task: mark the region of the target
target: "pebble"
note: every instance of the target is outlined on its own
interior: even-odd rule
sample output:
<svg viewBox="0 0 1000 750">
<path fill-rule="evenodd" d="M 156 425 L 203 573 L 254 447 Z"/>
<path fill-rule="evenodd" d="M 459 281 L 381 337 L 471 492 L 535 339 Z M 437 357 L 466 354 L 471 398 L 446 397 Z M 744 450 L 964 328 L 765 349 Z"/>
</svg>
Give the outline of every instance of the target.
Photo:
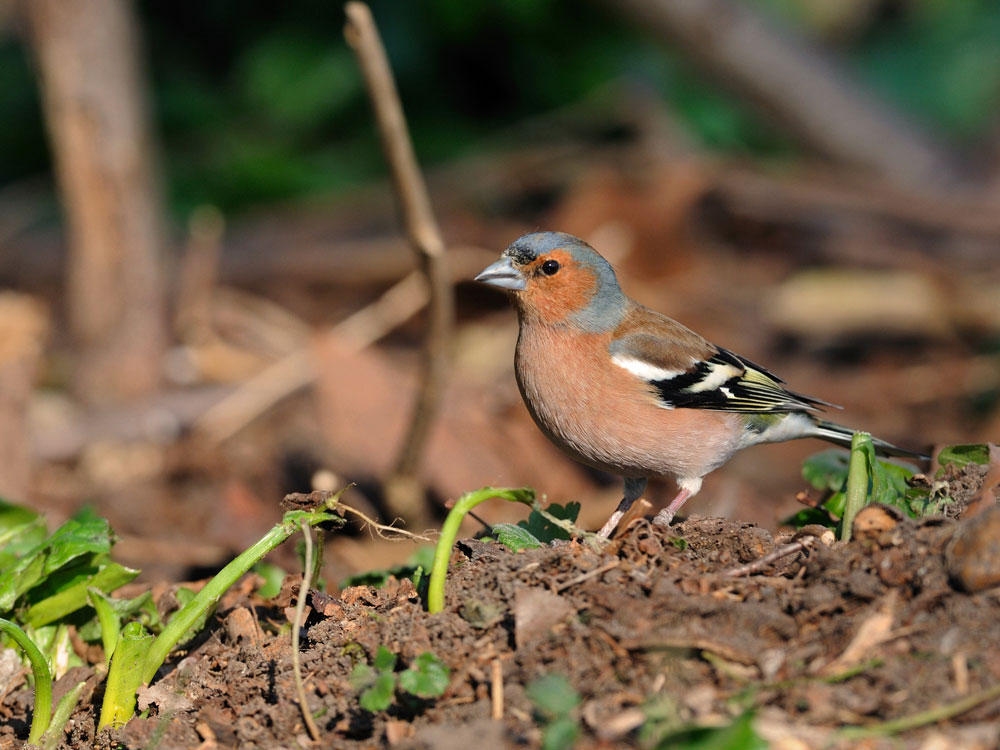
<svg viewBox="0 0 1000 750">
<path fill-rule="evenodd" d="M 996 506 L 973 517 L 960 522 L 946 551 L 946 558 L 949 576 L 957 586 L 969 592 L 976 592 L 1000 585 L 1000 506 Z"/>
</svg>

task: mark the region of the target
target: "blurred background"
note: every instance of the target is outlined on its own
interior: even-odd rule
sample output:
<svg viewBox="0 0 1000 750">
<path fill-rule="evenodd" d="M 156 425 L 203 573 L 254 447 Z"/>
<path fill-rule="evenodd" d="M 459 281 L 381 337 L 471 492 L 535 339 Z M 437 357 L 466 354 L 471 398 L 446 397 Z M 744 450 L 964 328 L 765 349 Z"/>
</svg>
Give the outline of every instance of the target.
<svg viewBox="0 0 1000 750">
<path fill-rule="evenodd" d="M 672 0 L 372 3 L 445 241 L 455 306 L 447 380 L 415 470 L 401 472 L 399 460 L 418 393 L 428 294 L 400 220 L 361 74 L 338 6 L 306 0 L 267 5 L 130 3 L 125 0 L 2 0 L 0 21 L 0 496 L 44 510 L 54 524 L 89 503 L 122 535 L 117 557 L 153 578 L 191 577 L 219 566 L 276 521 L 282 494 L 358 482 L 346 499 L 385 521 L 402 515 L 414 531 L 439 525 L 447 501 L 483 485 L 532 485 L 554 502 L 582 501 L 584 526 L 598 527 L 621 497 L 619 481 L 577 466 L 551 447 L 532 424 L 517 393 L 511 366 L 517 323 L 503 296 L 468 281 L 519 234 L 543 228 L 579 234 L 614 262 L 627 293 L 781 375 L 792 388 L 845 406 L 834 418 L 910 448 L 999 438 L 1000 408 L 1000 4 L 986 0 Z M 775 527 L 799 506 L 800 460 L 825 445 L 803 442 L 752 449 L 709 477 L 688 513 L 727 515 Z M 355 531 L 328 544 L 328 578 L 403 561 L 415 550 Z M 488 521 L 517 519 L 521 509 L 482 505 Z M 650 487 L 654 503 L 672 496 L 665 485 Z"/>
</svg>

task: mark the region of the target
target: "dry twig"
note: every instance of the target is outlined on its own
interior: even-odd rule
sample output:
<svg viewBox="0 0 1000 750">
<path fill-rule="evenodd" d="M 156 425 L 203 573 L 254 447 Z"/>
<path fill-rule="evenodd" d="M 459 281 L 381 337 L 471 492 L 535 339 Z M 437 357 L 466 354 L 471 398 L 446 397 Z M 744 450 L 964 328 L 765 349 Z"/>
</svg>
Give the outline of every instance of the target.
<svg viewBox="0 0 1000 750">
<path fill-rule="evenodd" d="M 313 382 L 317 375 L 311 350 L 303 348 L 285 356 L 243 383 L 238 388 L 207 410 L 195 423 L 194 428 L 213 442 L 220 442 L 230 437 L 277 403 Z M 427 286 L 419 272 L 412 272 L 388 290 L 375 301 L 329 329 L 324 335 L 341 340 L 355 351 L 359 351 L 372 344 L 418 311 L 426 304 L 428 297 Z"/>
<path fill-rule="evenodd" d="M 303 717 L 311 737 L 317 743 L 320 738 L 319 731 L 309 710 L 302 678 L 299 651 L 299 632 L 303 624 L 305 604 L 311 582 L 313 563 L 313 548 L 310 528 L 307 523 L 303 521 L 301 527 L 305 544 L 305 563 L 297 600 L 295 614 L 291 637 L 292 643 L 292 664 L 298 700 Z"/>
<path fill-rule="evenodd" d="M 358 509 L 339 502 L 334 510 L 347 512 L 361 519 L 364 527 L 373 532 L 380 538 L 391 541 L 399 539 L 406 539 L 414 541 L 430 542 L 434 541 L 426 534 L 416 534 L 397 527 L 391 524 L 387 525 L 377 522 Z"/>
<path fill-rule="evenodd" d="M 775 562 L 789 555 L 805 550 L 819 539 L 814 536 L 807 536 L 775 549 L 769 554 L 745 564 L 726 571 L 724 575 L 728 577 L 739 577 L 756 573 L 762 571 Z"/>
<path fill-rule="evenodd" d="M 448 351 L 453 315 L 452 291 L 445 262 L 445 245 L 431 207 L 429 196 L 414 153 L 401 104 L 385 51 L 369 8 L 362 2 L 348 2 L 345 7 L 347 21 L 345 36 L 355 52 L 373 107 L 383 149 L 391 171 L 408 238 L 419 259 L 430 289 L 429 322 L 425 340 L 421 386 L 406 438 L 395 468 L 395 479 L 387 487 L 390 503 L 402 517 L 418 518 L 424 515 L 423 498 L 414 479 L 432 423 L 440 402 L 448 366 Z"/>
<path fill-rule="evenodd" d="M 494 720 L 502 720 L 503 716 L 504 702 L 503 677 L 502 664 L 500 658 L 496 656 L 491 663 L 491 718 Z"/>
</svg>

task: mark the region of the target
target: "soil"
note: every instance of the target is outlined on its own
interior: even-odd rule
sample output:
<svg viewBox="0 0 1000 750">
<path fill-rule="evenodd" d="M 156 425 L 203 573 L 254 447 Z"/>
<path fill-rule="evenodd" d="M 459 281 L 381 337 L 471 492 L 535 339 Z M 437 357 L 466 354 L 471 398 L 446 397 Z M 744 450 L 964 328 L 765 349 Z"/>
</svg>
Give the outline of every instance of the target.
<svg viewBox="0 0 1000 750">
<path fill-rule="evenodd" d="M 666 530 L 641 519 L 600 551 L 577 539 L 514 554 L 494 541 L 464 540 L 453 550 L 444 612 L 428 615 L 411 581 L 391 579 L 385 587 L 348 587 L 335 597 L 311 590 L 300 655 L 307 700 L 322 732 L 321 747 L 426 749 L 540 747 L 545 722 L 525 694 L 525 686 L 550 672 L 564 675 L 583 699 L 573 714 L 582 729 L 577 748 L 648 747 L 684 727 L 722 725 L 752 709 L 756 731 L 776 748 L 855 747 L 858 742 L 837 733 L 845 726 L 874 726 L 960 701 L 1000 682 L 1000 572 L 987 547 L 999 537 L 1000 509 L 993 507 L 960 520 L 941 515 L 913 521 L 878 505 L 864 510 L 851 543 L 836 543 L 818 526 L 797 532 L 800 549 L 767 565 L 739 569 L 790 541 L 754 525 L 715 518 L 693 517 Z M 149 713 L 119 730 L 94 731 L 101 686 L 93 670 L 75 670 L 58 681 L 56 695 L 84 678 L 89 685 L 67 729 L 63 748 L 283 748 L 311 746 L 295 696 L 286 613 L 299 592 L 291 575 L 278 599 L 265 603 L 255 596 L 253 576 L 229 593 L 194 646 L 167 665 L 139 702 Z M 430 650 L 451 669 L 448 691 L 434 700 L 400 694 L 388 711 L 364 711 L 348 678 L 358 661 L 369 662 L 381 644 L 399 655 L 399 670 Z M 866 739 L 864 747 L 936 747 L 995 748 L 1000 738 L 1000 695 L 892 738 Z M 33 695 L 21 680 L 0 702 L 0 748 L 24 748 Z M 971 471 L 950 480 L 965 507 L 978 495 Z M 490 719 L 495 699 L 503 719 Z M 981 578 L 965 575 L 971 565 Z"/>
</svg>

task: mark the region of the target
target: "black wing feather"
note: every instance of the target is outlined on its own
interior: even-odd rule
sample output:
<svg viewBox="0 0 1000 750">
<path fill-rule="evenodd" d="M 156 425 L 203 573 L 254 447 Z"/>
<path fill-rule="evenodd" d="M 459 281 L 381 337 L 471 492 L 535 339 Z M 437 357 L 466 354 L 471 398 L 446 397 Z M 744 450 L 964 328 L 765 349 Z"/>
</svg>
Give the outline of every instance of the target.
<svg viewBox="0 0 1000 750">
<path fill-rule="evenodd" d="M 720 347 L 715 355 L 698 363 L 688 371 L 669 379 L 650 381 L 665 405 L 677 408 L 690 408 L 743 413 L 779 413 L 816 411 L 825 406 L 837 407 L 821 400 L 795 393 L 784 388 L 782 379 L 750 361 Z M 709 379 L 717 376 L 720 369 L 732 371 L 732 376 L 721 382 L 708 387 L 698 388 Z"/>
</svg>

